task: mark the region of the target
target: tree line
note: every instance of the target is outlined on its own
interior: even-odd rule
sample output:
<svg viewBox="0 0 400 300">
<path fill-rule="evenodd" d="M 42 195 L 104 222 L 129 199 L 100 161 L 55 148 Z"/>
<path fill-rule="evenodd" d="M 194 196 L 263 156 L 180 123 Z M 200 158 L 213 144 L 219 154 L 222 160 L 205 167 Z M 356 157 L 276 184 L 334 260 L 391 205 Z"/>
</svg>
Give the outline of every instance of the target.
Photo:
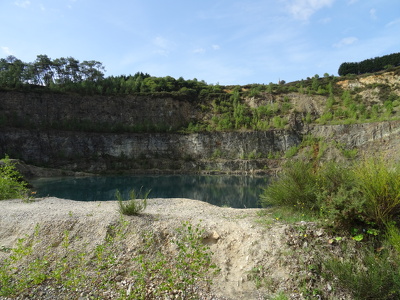
<svg viewBox="0 0 400 300">
<path fill-rule="evenodd" d="M 360 74 L 371 73 L 381 71 L 387 69 L 391 67 L 400 66 L 400 53 L 395 53 L 387 55 L 364 60 L 360 62 L 345 62 L 341 64 L 338 70 L 338 75 L 343 76 L 349 74 Z"/>
<path fill-rule="evenodd" d="M 35 61 L 30 63 L 26 63 L 13 56 L 9 56 L 5 58 L 0 59 L 0 85 L 4 87 L 17 88 L 25 84 L 29 84 L 43 86 L 48 86 L 60 84 L 79 83 L 85 81 L 101 81 L 104 77 L 104 68 L 102 63 L 94 60 L 81 62 L 73 57 L 59 58 L 53 60 L 46 55 L 38 55 Z"/>
<path fill-rule="evenodd" d="M 80 62 L 80 61 L 72 57 L 63 57 L 55 59 L 51 59 L 46 55 L 38 55 L 35 61 L 26 63 L 13 56 L 0 59 L 0 88 L 13 89 L 21 89 L 44 88 L 54 91 L 63 92 L 77 92 L 83 94 L 93 94 L 110 95 L 165 92 L 194 97 L 203 96 L 212 93 L 219 93 L 223 92 L 219 85 L 209 85 L 205 82 L 196 79 L 186 80 L 181 77 L 177 79 L 170 76 L 162 77 L 154 77 L 146 73 L 138 72 L 133 75 L 125 75 L 104 77 L 105 68 L 102 63 L 94 60 Z"/>
</svg>

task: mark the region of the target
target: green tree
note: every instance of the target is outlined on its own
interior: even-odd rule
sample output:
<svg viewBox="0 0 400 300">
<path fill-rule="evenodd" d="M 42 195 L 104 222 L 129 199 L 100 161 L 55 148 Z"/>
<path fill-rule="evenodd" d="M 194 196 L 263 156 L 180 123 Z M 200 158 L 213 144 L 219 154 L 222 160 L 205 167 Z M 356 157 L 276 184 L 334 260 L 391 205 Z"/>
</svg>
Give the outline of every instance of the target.
<svg viewBox="0 0 400 300">
<path fill-rule="evenodd" d="M 6 157 L 0 162 L 0 200 L 18 198 L 22 198 L 26 197 L 28 189 L 27 188 L 27 182 L 23 181 L 22 177 L 15 167 L 14 163 L 12 163 L 8 156 L 4 156 Z"/>
</svg>

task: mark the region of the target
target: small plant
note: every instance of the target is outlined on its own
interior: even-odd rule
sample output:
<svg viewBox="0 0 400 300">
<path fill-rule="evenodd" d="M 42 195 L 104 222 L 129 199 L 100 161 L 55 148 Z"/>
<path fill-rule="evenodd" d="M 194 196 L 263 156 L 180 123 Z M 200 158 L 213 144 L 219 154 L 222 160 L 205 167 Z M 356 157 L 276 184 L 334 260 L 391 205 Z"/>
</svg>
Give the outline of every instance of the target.
<svg viewBox="0 0 400 300">
<path fill-rule="evenodd" d="M 204 230 L 185 221 L 177 230 L 177 238 L 172 242 L 176 245 L 177 254 L 166 252 L 156 251 L 155 235 L 150 233 L 144 237 L 144 251 L 133 259 L 137 263 L 137 267 L 132 273 L 135 280 L 135 284 L 128 299 L 162 299 L 167 298 L 171 293 L 175 294 L 177 299 L 199 299 L 198 291 L 208 291 L 211 283 L 211 277 L 218 272 L 216 265 L 211 262 L 211 253 L 209 247 L 202 242 Z"/>
<path fill-rule="evenodd" d="M 358 250 L 355 256 L 351 258 L 348 254 L 343 257 L 331 257 L 322 261 L 324 269 L 320 274 L 328 280 L 335 280 L 337 287 L 350 293 L 354 297 L 351 299 L 399 299 L 400 295 L 400 274 L 398 268 L 399 261 L 394 261 L 389 252 L 384 250 L 378 253 L 373 249 L 368 248 Z"/>
<path fill-rule="evenodd" d="M 278 293 L 274 295 L 271 299 L 272 300 L 289 300 L 289 298 L 283 293 L 285 292 L 278 292 Z"/>
<path fill-rule="evenodd" d="M 143 196 L 141 200 L 140 200 L 135 197 L 137 196 L 133 188 L 129 193 L 129 200 L 125 200 L 119 190 L 116 191 L 116 197 L 118 201 L 119 208 L 119 212 L 122 214 L 131 216 L 133 215 L 137 215 L 144 211 L 146 209 L 147 205 L 147 198 L 151 190 L 147 191 Z"/>
<path fill-rule="evenodd" d="M 221 148 L 220 150 L 219 148 L 215 150 L 212 154 L 211 159 L 216 159 L 221 158 L 223 154 L 222 153 Z"/>
<path fill-rule="evenodd" d="M 292 146 L 292 147 L 288 149 L 285 153 L 285 158 L 291 158 L 295 156 L 298 152 L 300 148 L 300 146 Z"/>
<path fill-rule="evenodd" d="M 316 206 L 316 191 L 317 187 L 316 182 L 316 176 L 312 164 L 300 160 L 298 161 L 291 161 L 287 162 L 282 173 L 280 175 L 278 179 L 273 182 L 266 188 L 261 196 L 261 202 L 263 206 L 267 206 L 271 205 L 295 208 L 301 207 L 302 209 L 313 210 Z"/>
<path fill-rule="evenodd" d="M 366 218 L 380 226 L 386 224 L 399 218 L 400 204 L 400 166 L 386 161 L 382 158 L 371 158 L 369 159 L 364 159 L 354 170 L 356 181 L 365 200 Z"/>
<path fill-rule="evenodd" d="M 22 178 L 21 174 L 16 170 L 14 162 L 13 164 L 7 155 L 6 155 L 4 159 L 0 163 L 0 200 L 18 198 L 27 198 L 28 191 L 27 184 Z"/>
</svg>

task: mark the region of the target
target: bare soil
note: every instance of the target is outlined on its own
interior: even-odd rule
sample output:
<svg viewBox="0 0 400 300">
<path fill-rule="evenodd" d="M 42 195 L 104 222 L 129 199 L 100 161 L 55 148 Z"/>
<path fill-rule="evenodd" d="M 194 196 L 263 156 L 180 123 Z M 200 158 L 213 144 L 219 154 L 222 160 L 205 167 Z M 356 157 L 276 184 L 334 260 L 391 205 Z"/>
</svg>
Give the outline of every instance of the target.
<svg viewBox="0 0 400 300">
<path fill-rule="evenodd" d="M 221 270 L 213 281 L 211 293 L 215 299 L 261 299 L 282 290 L 293 299 L 303 299 L 303 292 L 298 289 L 298 278 L 303 277 L 299 261 L 303 264 L 312 259 L 310 252 L 312 246 L 306 236 L 312 237 L 313 241 L 319 240 L 326 244 L 328 238 L 324 232 L 311 223 L 301 222 L 301 234 L 294 226 L 282 223 L 268 216 L 268 210 L 256 209 L 237 209 L 214 206 L 204 202 L 187 199 L 149 199 L 147 209 L 142 215 L 127 217 L 129 234 L 122 252 L 129 259 L 133 249 L 138 246 L 146 232 L 152 232 L 161 237 L 159 248 L 168 247 L 169 240 L 173 238 L 176 229 L 185 221 L 200 225 L 205 231 L 203 242 L 209 245 L 213 254 L 213 261 Z M 17 200 L 0 201 L 0 248 L 7 249 L 15 247 L 18 239 L 25 236 L 32 237 L 38 227 L 40 243 L 36 251 L 51 246 L 54 252 L 62 251 L 62 238 L 66 230 L 70 232 L 69 236 L 74 248 L 90 250 L 103 243 L 112 225 L 118 223 L 120 217 L 116 201 L 90 202 L 80 202 L 50 197 L 35 200 L 29 203 Z M 0 251 L 0 260 L 10 254 L 5 251 Z M 301 256 L 295 251 L 302 249 Z M 130 278 L 119 278 L 121 282 Z M 264 278 L 257 283 L 257 277 Z"/>
</svg>

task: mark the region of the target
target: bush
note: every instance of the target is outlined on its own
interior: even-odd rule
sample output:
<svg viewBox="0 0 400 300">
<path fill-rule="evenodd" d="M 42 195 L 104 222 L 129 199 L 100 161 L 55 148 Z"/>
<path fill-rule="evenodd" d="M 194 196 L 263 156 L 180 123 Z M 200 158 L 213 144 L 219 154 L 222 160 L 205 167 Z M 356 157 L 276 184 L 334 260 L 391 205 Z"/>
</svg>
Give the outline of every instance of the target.
<svg viewBox="0 0 400 300">
<path fill-rule="evenodd" d="M 11 162 L 7 154 L 4 159 L 0 163 L 0 200 L 18 198 L 26 198 L 28 190 L 27 187 L 27 183 L 23 180 L 21 175 L 15 168 L 15 164 Z"/>
<path fill-rule="evenodd" d="M 269 206 L 271 205 L 292 207 L 300 209 L 315 210 L 317 197 L 316 196 L 316 176 L 312 164 L 310 163 L 299 160 L 300 161 L 290 161 L 284 166 L 283 171 L 279 177 L 268 186 L 260 197 L 262 206 Z"/>
<path fill-rule="evenodd" d="M 396 221 L 400 215 L 400 166 L 391 162 L 386 161 L 382 158 L 372 158 L 364 160 L 354 168 L 355 181 L 359 189 L 365 200 L 366 218 L 380 226 L 382 226 L 392 221 Z"/>
<path fill-rule="evenodd" d="M 116 197 L 118 201 L 119 207 L 119 212 L 122 214 L 131 216 L 133 215 L 137 215 L 144 211 L 146 209 L 147 205 L 147 198 L 151 190 L 147 191 L 143 196 L 141 200 L 136 199 L 136 194 L 133 188 L 129 193 L 129 200 L 125 200 L 119 190 L 116 191 Z"/>
<path fill-rule="evenodd" d="M 352 295 L 354 299 L 399 299 L 400 295 L 400 272 L 398 266 L 399 261 L 393 258 L 387 250 L 377 254 L 373 249 L 366 249 L 357 251 L 356 255 L 347 257 L 333 257 L 321 262 L 325 270 L 320 274 L 328 280 L 334 280 L 340 289 L 344 289 Z"/>
<path fill-rule="evenodd" d="M 338 227 L 345 227 L 364 224 L 369 226 L 382 228 L 391 222 L 398 222 L 400 218 L 400 167 L 392 162 L 386 162 L 381 158 L 359 160 L 353 167 L 330 162 L 318 167 L 314 162 L 292 161 L 288 162 L 279 177 L 265 189 L 261 196 L 261 203 L 265 206 L 271 205 L 288 207 L 305 212 L 319 212 L 322 217 L 330 219 Z"/>
</svg>

